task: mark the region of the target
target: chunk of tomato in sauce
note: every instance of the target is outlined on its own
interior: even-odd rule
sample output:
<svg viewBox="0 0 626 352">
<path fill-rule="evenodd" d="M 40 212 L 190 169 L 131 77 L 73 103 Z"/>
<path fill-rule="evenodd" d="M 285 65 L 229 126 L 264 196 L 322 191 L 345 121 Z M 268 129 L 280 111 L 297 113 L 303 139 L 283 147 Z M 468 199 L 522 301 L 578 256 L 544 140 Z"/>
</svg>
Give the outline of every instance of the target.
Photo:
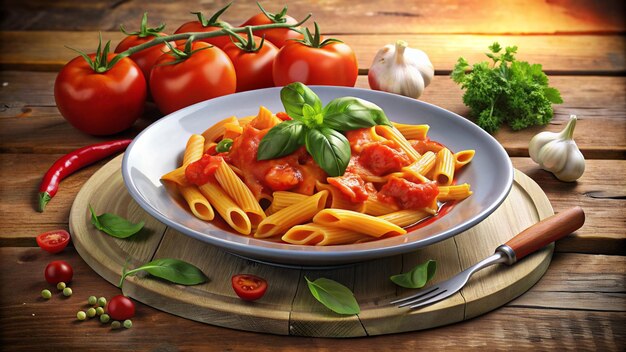
<svg viewBox="0 0 626 352">
<path fill-rule="evenodd" d="M 343 176 L 335 177 L 328 177 L 327 182 L 341 191 L 350 201 L 354 203 L 358 203 L 363 202 L 369 198 L 368 190 L 364 181 L 359 175 L 346 172 Z"/>
<path fill-rule="evenodd" d="M 283 191 L 291 189 L 298 185 L 303 179 L 302 173 L 297 169 L 285 163 L 277 163 L 270 168 L 269 168 L 265 175 L 264 180 L 267 185 L 274 191 Z"/>
<path fill-rule="evenodd" d="M 440 150 L 445 147 L 444 145 L 438 142 L 430 140 L 431 139 L 427 138 L 423 140 L 411 140 L 409 141 L 411 145 L 418 153 L 423 154 L 429 151 L 436 153 Z"/>
<path fill-rule="evenodd" d="M 408 165 L 410 162 L 407 156 L 402 152 L 382 143 L 371 143 L 364 146 L 360 154 L 359 163 L 363 166 L 371 171 L 375 175 L 381 176 L 393 172 L 400 171 L 402 167 Z"/>
<path fill-rule="evenodd" d="M 204 154 L 202 158 L 196 161 L 191 163 L 186 167 L 185 172 L 185 176 L 188 182 L 196 185 L 200 186 L 209 182 L 212 178 L 215 172 L 219 166 L 222 161 L 223 163 L 223 158 L 218 156 L 213 156 L 208 154 Z"/>
<path fill-rule="evenodd" d="M 438 188 L 436 182 L 421 183 L 421 184 L 410 182 L 410 181 L 392 176 L 384 186 L 383 186 L 378 194 L 379 199 L 386 202 L 398 204 L 403 209 L 417 209 L 426 207 L 430 205 L 438 195 Z"/>
</svg>

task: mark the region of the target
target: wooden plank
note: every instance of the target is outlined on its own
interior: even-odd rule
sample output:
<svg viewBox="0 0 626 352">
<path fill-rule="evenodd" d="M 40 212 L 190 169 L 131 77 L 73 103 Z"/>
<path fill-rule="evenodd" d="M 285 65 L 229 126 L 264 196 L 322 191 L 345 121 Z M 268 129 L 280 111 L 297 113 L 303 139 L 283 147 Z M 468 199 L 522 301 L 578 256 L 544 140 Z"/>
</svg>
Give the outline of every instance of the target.
<svg viewBox="0 0 626 352">
<path fill-rule="evenodd" d="M 405 40 L 413 47 L 419 48 L 427 53 L 438 74 L 448 74 L 452 69 L 459 57 L 463 56 L 471 63 L 488 60 L 484 53 L 488 51 L 487 47 L 497 40 L 503 45 L 515 45 L 519 46 L 517 58 L 521 60 L 542 64 L 545 71 L 551 74 L 623 74 L 626 70 L 626 42 L 622 35 L 538 35 L 530 36 L 508 35 L 478 35 L 456 34 L 443 35 L 421 34 L 396 34 L 392 35 L 376 34 L 367 35 L 357 34 L 345 34 L 336 36 L 354 48 L 361 71 L 365 72 L 369 68 L 376 53 L 382 46 L 392 43 L 399 39 Z M 74 51 L 67 49 L 64 45 L 87 52 L 94 52 L 98 42 L 98 32 L 46 32 L 8 31 L 0 33 L 0 42 L 11 46 L 12 50 L 0 52 L 0 67 L 4 69 L 47 71 L 58 71 L 70 60 L 77 56 Z M 125 36 L 120 32 L 103 32 L 103 40 L 111 40 L 115 46 Z"/>
<path fill-rule="evenodd" d="M 567 307 L 561 308 L 563 303 L 545 310 L 543 301 L 551 295 L 558 296 L 565 292 L 612 292 L 612 287 L 624 290 L 623 258 L 612 256 L 557 254 L 543 279 L 520 299 L 526 298 L 541 288 L 541 297 L 535 296 L 531 302 L 524 302 L 524 306 L 514 306 L 516 302 L 469 321 L 435 329 L 376 337 L 349 339 L 327 339 L 281 336 L 232 330 L 187 320 L 138 303 L 131 330 L 112 331 L 93 319 L 79 323 L 74 318 L 77 311 L 85 309 L 86 298 L 90 295 L 111 297 L 120 291 L 98 275 L 70 248 L 57 255 L 50 255 L 37 248 L 0 247 L 0 266 L 7 269 L 0 278 L 0 339 L 7 350 L 36 350 L 41 348 L 75 350 L 88 345 L 92 348 L 140 350 L 167 350 L 173 347 L 184 350 L 284 351 L 293 351 L 296 345 L 336 351 L 370 351 L 376 346 L 392 346 L 404 350 L 414 349 L 420 346 L 436 346 L 442 349 L 491 349 L 495 346 L 514 346 L 519 349 L 548 350 L 558 349 L 620 351 L 626 343 L 626 332 L 623 311 L 615 312 L 611 306 L 592 311 L 586 307 L 594 303 L 582 303 L 583 293 L 570 301 Z M 66 300 L 42 279 L 41 272 L 47 263 L 54 259 L 67 260 L 74 267 L 73 296 Z M 47 287 L 54 293 L 50 301 L 42 300 L 37 293 Z M 600 285 L 593 281 L 594 277 L 600 278 Z M 24 331 L 28 331 L 28 338 L 24 338 Z"/>
<path fill-rule="evenodd" d="M 579 119 L 575 133 L 576 142 L 586 158 L 617 159 L 626 158 L 626 88 L 626 77 L 598 77 L 551 76 L 550 83 L 560 90 L 565 100 L 564 104 L 555 105 L 555 119 L 546 127 L 534 127 L 519 131 L 503 128 L 494 135 L 511 156 L 528 156 L 528 143 L 535 134 L 543 130 L 556 131 L 561 130 L 571 114 L 577 114 Z M 62 119 L 54 106 L 53 83 L 55 74 L 38 72 L 1 71 L 2 80 L 9 84 L 0 90 L 2 103 L 7 107 L 0 109 L 0 151 L 12 153 L 64 153 L 85 145 L 104 140 L 79 133 Z M 436 76 L 433 82 L 426 90 L 421 100 L 440 106 L 463 116 L 468 116 L 470 110 L 461 102 L 462 91 L 446 76 Z M 153 104 L 147 104 L 145 116 L 131 130 L 105 139 L 133 137 L 144 127 L 161 116 Z M 360 76 L 356 87 L 369 88 L 366 76 Z M 602 129 L 602 133 L 597 133 L 598 125 Z"/>
<path fill-rule="evenodd" d="M 292 0 L 289 4 L 289 15 L 301 19 L 309 12 L 325 31 L 336 33 L 458 33 L 540 33 L 621 32 L 625 30 L 623 1 L 586 2 L 554 1 L 549 2 L 516 0 L 503 2 L 495 0 L 479 1 L 446 0 L 434 2 L 412 1 L 384 1 L 368 0 L 355 2 L 338 0 L 322 1 Z M 142 13 L 146 11 L 150 13 L 151 23 L 164 22 L 168 24 L 168 31 L 172 31 L 184 22 L 195 19 L 188 11 L 202 11 L 209 14 L 224 6 L 229 1 L 223 0 L 205 2 L 200 6 L 196 1 L 188 0 L 171 2 L 100 0 L 78 3 L 71 1 L 56 1 L 51 3 L 44 0 L 24 1 L 6 0 L 2 29 L 74 30 L 115 30 L 122 23 L 133 29 L 138 26 Z M 221 17 L 235 26 L 254 14 L 259 12 L 254 2 L 238 2 Z M 271 12 L 277 12 L 283 6 L 283 2 L 273 3 L 268 2 L 263 5 Z"/>
</svg>

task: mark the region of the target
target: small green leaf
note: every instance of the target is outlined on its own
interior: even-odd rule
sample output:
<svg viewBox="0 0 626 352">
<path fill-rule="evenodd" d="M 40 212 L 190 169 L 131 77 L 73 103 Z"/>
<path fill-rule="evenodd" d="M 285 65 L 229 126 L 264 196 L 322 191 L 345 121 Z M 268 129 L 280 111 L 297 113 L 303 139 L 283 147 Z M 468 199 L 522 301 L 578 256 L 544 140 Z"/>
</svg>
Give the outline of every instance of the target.
<svg viewBox="0 0 626 352">
<path fill-rule="evenodd" d="M 330 128 L 324 127 L 316 129 L 311 129 L 306 132 L 305 144 L 308 152 L 313 158 L 316 163 L 331 177 L 340 176 L 344 174 L 351 157 L 351 151 L 349 142 L 343 134 Z"/>
<path fill-rule="evenodd" d="M 157 259 L 132 270 L 128 271 L 123 270 L 122 276 L 119 285 L 121 289 L 125 278 L 130 275 L 133 275 L 140 271 L 145 271 L 154 276 L 164 279 L 173 283 L 184 285 L 194 285 L 206 282 L 208 279 L 204 273 L 197 267 L 181 260 L 169 258 L 160 258 L 162 259 Z"/>
<path fill-rule="evenodd" d="M 295 120 L 301 120 L 304 118 L 303 113 L 303 107 L 306 103 L 313 108 L 315 112 L 322 112 L 322 103 L 318 96 L 309 88 L 301 82 L 294 82 L 282 88 L 280 94 L 281 100 L 285 108 L 286 113 Z"/>
<path fill-rule="evenodd" d="M 216 151 L 219 153 L 221 153 L 230 151 L 231 148 L 233 143 L 233 140 L 228 138 L 224 138 L 226 139 L 222 139 L 216 146 Z"/>
<path fill-rule="evenodd" d="M 336 313 L 350 315 L 359 313 L 360 309 L 359 305 L 350 289 L 336 281 L 324 278 L 319 278 L 314 281 L 311 281 L 305 277 L 309 289 L 313 296 L 325 306 Z"/>
<path fill-rule="evenodd" d="M 399 286 L 407 288 L 422 288 L 427 282 L 431 280 L 434 275 L 436 271 L 436 261 L 432 260 L 427 261 L 418 265 L 408 272 L 401 274 L 391 276 L 390 280 Z"/>
<path fill-rule="evenodd" d="M 555 104 L 559 104 L 563 103 L 563 99 L 562 98 L 559 91 L 555 88 L 549 87 L 545 87 L 543 91 L 545 96 L 551 103 Z"/>
<path fill-rule="evenodd" d="M 138 223 L 132 223 L 125 219 L 115 214 L 105 213 L 99 216 L 96 215 L 95 212 L 90 205 L 89 208 L 91 215 L 91 222 L 97 229 L 117 238 L 127 238 L 139 232 L 144 227 L 144 222 L 142 221 Z"/>
<path fill-rule="evenodd" d="M 315 108 L 305 103 L 302 110 L 303 120 L 302 120 L 306 126 L 310 128 L 314 128 L 323 124 L 324 117 L 320 111 L 316 111 Z"/>
<path fill-rule="evenodd" d="M 257 156 L 257 160 L 266 160 L 281 157 L 292 153 L 302 145 L 303 137 L 307 127 L 301 121 L 293 120 L 289 120 L 278 124 L 269 130 L 267 134 L 262 139 L 259 145 Z"/>
<path fill-rule="evenodd" d="M 381 108 L 370 102 L 359 98 L 351 97 L 341 97 L 333 100 L 324 107 L 323 115 L 324 117 L 324 126 L 340 131 L 345 131 L 369 127 L 376 125 L 386 125 L 391 126 L 390 122 Z"/>
</svg>

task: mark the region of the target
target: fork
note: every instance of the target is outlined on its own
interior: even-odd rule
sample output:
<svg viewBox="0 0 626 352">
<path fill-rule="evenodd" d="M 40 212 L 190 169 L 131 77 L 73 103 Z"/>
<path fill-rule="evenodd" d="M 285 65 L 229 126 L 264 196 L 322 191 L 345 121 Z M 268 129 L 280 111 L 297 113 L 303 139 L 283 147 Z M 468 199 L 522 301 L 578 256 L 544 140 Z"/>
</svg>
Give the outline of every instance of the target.
<svg viewBox="0 0 626 352">
<path fill-rule="evenodd" d="M 583 209 L 577 206 L 547 218 L 524 230 L 504 244 L 497 247 L 494 254 L 473 265 L 451 278 L 435 286 L 422 289 L 419 293 L 390 302 L 390 304 L 399 304 L 398 308 L 409 306 L 410 309 L 420 308 L 445 299 L 459 291 L 468 281 L 474 273 L 491 265 L 502 263 L 511 265 L 530 254 L 582 227 L 585 220 Z"/>
</svg>

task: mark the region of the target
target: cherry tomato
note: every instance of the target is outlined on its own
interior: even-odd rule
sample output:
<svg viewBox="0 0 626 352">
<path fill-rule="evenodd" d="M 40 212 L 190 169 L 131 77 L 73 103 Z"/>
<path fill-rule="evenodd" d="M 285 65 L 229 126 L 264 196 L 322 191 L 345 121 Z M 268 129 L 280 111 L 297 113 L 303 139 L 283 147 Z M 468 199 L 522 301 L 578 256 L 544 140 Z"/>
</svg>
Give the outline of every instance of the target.
<svg viewBox="0 0 626 352">
<path fill-rule="evenodd" d="M 112 298 L 107 304 L 107 312 L 112 319 L 116 320 L 121 321 L 132 318 L 135 314 L 135 305 L 133 301 L 127 297 L 123 295 L 117 295 Z"/>
<path fill-rule="evenodd" d="M 275 29 L 258 30 L 253 32 L 255 35 L 261 37 L 265 36 L 265 39 L 273 43 L 276 47 L 281 48 L 292 40 L 289 39 L 302 39 L 302 34 L 288 28 L 273 28 Z M 268 17 L 265 13 L 261 12 L 261 13 L 254 15 L 241 25 L 241 27 L 248 26 L 248 25 L 253 26 L 276 23 L 278 23 Z M 285 16 L 279 18 L 280 23 L 295 24 L 299 22 L 292 17 L 285 14 Z"/>
<path fill-rule="evenodd" d="M 147 92 L 146 82 L 140 68 L 130 58 L 124 58 L 120 60 L 108 71 L 100 73 L 94 71 L 83 57 L 78 56 L 65 65 L 56 78 L 54 92 L 56 104 L 62 116 L 76 128 L 86 133 L 94 135 L 111 135 L 127 129 L 142 115 Z M 111 60 L 115 54 L 108 54 L 106 60 Z M 88 56 L 93 60 L 96 54 L 92 54 Z"/>
<path fill-rule="evenodd" d="M 235 69 L 229 57 L 220 49 L 203 42 L 193 42 L 191 49 L 198 50 L 182 61 L 174 63 L 177 59 L 169 54 L 163 54 L 157 61 L 151 72 L 150 81 L 150 90 L 157 106 L 162 113 L 167 114 L 198 102 L 236 92 L 236 80 Z M 177 48 L 183 50 L 182 45 Z"/>
<path fill-rule="evenodd" d="M 273 72 L 275 86 L 283 86 L 295 82 L 301 82 L 308 85 L 321 85 L 354 86 L 358 75 L 358 66 L 354 52 L 346 43 L 335 42 L 329 43 L 319 48 L 308 46 L 299 42 L 291 42 L 281 48 L 274 61 Z"/>
<path fill-rule="evenodd" d="M 265 293 L 267 289 L 268 285 L 266 280 L 256 276 L 247 274 L 239 274 L 233 276 L 231 280 L 233 288 L 235 292 L 240 298 L 244 300 L 251 301 L 256 300 L 262 297 Z"/>
<path fill-rule="evenodd" d="M 221 30 L 223 27 L 230 28 L 231 26 L 226 22 L 218 20 L 219 16 L 231 6 L 232 2 L 215 13 L 208 21 L 205 16 L 200 12 L 193 12 L 198 16 L 198 20 L 185 23 L 178 28 L 174 34 L 194 32 L 209 32 Z M 227 44 L 231 42 L 229 35 L 224 35 L 211 38 L 199 39 L 199 41 L 214 45 L 221 49 Z M 181 46 L 184 41 L 176 43 Z"/>
<path fill-rule="evenodd" d="M 223 49 L 225 53 L 229 56 L 234 66 L 237 79 L 237 92 L 270 87 L 274 86 L 272 73 L 273 63 L 278 51 L 275 45 L 266 40 L 263 44 L 261 48 L 255 51 L 247 51 L 239 47 L 233 42 L 226 45 Z M 254 36 L 255 48 L 261 43 L 261 38 Z"/>
<path fill-rule="evenodd" d="M 36 240 L 39 247 L 46 251 L 50 253 L 57 253 L 63 250 L 68 244 L 70 240 L 70 236 L 68 232 L 64 230 L 53 230 L 41 234 L 36 237 Z"/>
<path fill-rule="evenodd" d="M 158 45 L 140 51 L 129 56 L 139 67 L 144 75 L 147 82 L 149 80 L 150 72 L 156 61 L 162 54 L 170 50 L 166 44 Z M 143 37 L 134 34 L 126 37 L 119 43 L 115 49 L 115 53 L 119 53 L 125 51 L 130 48 L 153 40 L 156 37 L 151 35 Z M 159 35 L 166 36 L 167 34 L 160 32 Z"/>
<path fill-rule="evenodd" d="M 55 285 L 61 282 L 67 283 L 71 282 L 73 275 L 73 269 L 67 262 L 60 260 L 49 262 L 49 264 L 46 267 L 44 273 L 46 281 L 51 284 Z"/>
</svg>

